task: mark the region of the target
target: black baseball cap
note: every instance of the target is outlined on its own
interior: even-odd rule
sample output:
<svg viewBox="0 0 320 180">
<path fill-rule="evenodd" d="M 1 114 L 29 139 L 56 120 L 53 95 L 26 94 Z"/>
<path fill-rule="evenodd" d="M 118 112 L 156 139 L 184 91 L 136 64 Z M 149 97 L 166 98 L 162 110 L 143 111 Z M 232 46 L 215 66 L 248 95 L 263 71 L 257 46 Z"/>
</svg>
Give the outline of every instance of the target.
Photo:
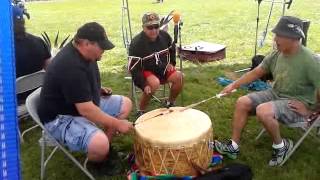
<svg viewBox="0 0 320 180">
<path fill-rule="evenodd" d="M 109 50 L 115 47 L 112 42 L 108 40 L 105 30 L 99 23 L 95 22 L 90 22 L 85 24 L 78 29 L 76 35 L 74 36 L 80 39 L 86 39 L 90 41 L 97 42 L 100 48 L 105 50 Z"/>
</svg>

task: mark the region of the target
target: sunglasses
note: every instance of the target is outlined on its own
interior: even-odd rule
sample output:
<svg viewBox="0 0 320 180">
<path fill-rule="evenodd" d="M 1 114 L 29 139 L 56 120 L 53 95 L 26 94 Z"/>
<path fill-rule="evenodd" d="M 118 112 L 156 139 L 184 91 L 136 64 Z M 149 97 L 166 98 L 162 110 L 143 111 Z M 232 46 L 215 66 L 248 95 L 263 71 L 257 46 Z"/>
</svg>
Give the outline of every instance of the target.
<svg viewBox="0 0 320 180">
<path fill-rule="evenodd" d="M 146 27 L 148 30 L 159 29 L 159 25 L 149 25 L 151 26 L 146 26 Z"/>
</svg>

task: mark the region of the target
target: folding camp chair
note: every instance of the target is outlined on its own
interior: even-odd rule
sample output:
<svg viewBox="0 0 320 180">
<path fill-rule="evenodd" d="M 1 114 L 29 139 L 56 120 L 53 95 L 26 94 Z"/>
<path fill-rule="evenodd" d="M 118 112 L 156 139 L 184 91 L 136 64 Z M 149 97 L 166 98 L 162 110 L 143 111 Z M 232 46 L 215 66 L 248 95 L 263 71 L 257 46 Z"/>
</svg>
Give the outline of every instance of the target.
<svg viewBox="0 0 320 180">
<path fill-rule="evenodd" d="M 17 95 L 30 91 L 30 90 L 34 90 L 42 86 L 44 75 L 45 75 L 45 71 L 43 70 L 37 72 L 20 77 L 16 79 L 16 95 Z M 18 117 L 19 119 L 23 119 L 29 116 L 25 104 L 23 103 L 18 106 L 18 113 L 17 111 Z M 21 142 L 23 142 L 23 138 L 24 134 L 37 127 L 39 126 L 37 125 L 35 125 L 23 131 L 21 135 L 21 133 L 18 127 L 18 130 L 20 137 Z"/>
<path fill-rule="evenodd" d="M 41 180 L 44 179 L 45 172 L 45 168 L 47 164 L 56 151 L 58 149 L 59 149 L 74 163 L 86 174 L 89 179 L 93 180 L 95 179 L 87 169 L 83 166 L 69 153 L 67 149 L 62 146 L 59 142 L 52 137 L 41 122 L 38 115 L 37 111 L 39 104 L 41 88 L 38 88 L 38 89 L 28 96 L 26 102 L 26 107 L 30 115 L 35 122 L 41 127 L 42 131 L 42 136 L 39 140 L 39 144 L 41 148 L 41 172 L 40 176 Z M 45 161 L 45 147 L 50 146 L 54 147 L 49 156 L 48 156 Z"/>
<path fill-rule="evenodd" d="M 292 150 L 286 157 L 280 165 L 281 166 L 286 162 L 299 146 L 305 138 L 309 135 L 310 135 L 314 137 L 320 142 L 320 137 L 315 137 L 320 135 L 320 115 L 318 115 L 318 117 L 314 120 L 311 122 L 306 121 L 304 122 L 293 123 L 288 125 L 287 126 L 291 128 L 297 128 L 302 129 L 304 133 L 303 134 L 299 139 L 294 146 Z M 266 130 L 263 128 L 255 139 L 257 141 Z M 315 135 L 310 132 L 314 129 L 316 128 L 317 130 L 317 134 Z"/>
</svg>

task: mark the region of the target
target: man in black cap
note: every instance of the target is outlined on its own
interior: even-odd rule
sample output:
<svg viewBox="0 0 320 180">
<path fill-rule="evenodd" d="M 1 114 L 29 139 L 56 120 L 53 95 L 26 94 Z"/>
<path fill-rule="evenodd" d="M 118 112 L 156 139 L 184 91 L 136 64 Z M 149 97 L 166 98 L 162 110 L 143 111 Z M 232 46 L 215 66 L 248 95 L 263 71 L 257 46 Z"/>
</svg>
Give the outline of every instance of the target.
<svg viewBox="0 0 320 180">
<path fill-rule="evenodd" d="M 51 55 L 48 48 L 40 37 L 38 37 L 26 32 L 25 24 L 25 20 L 23 16 L 23 9 L 16 6 L 12 6 L 13 19 L 14 29 L 14 36 L 15 52 L 16 78 L 26 75 L 34 73 L 41 70 L 45 68 L 50 61 Z M 19 103 L 24 103 L 26 97 L 33 91 L 29 91 L 25 93 L 19 94 L 17 98 Z"/>
<path fill-rule="evenodd" d="M 221 93 L 228 93 L 244 84 L 247 84 L 267 74 L 272 74 L 274 79 L 272 89 L 260 92 L 251 93 L 245 96 L 240 97 L 237 101 L 232 126 L 232 137 L 227 143 L 215 142 L 215 147 L 217 151 L 233 159 L 235 159 L 239 153 L 239 146 L 241 133 L 247 122 L 247 118 L 251 113 L 256 114 L 259 121 L 260 121 L 271 137 L 273 142 L 272 149 L 273 149 L 272 158 L 269 162 L 269 166 L 278 166 L 292 149 L 293 145 L 293 140 L 281 138 L 279 127 L 279 122 L 287 124 L 303 121 L 310 115 L 312 111 L 319 109 L 320 95 L 320 60 L 315 54 L 305 47 L 301 45 L 300 39 L 305 37 L 302 28 L 302 21 L 295 17 L 287 16 L 283 16 L 272 31 L 275 35 L 274 40 L 276 46 L 275 50 L 265 57 L 262 63 L 254 69 L 223 89 Z"/>
<path fill-rule="evenodd" d="M 95 22 L 91 22 L 85 24 L 78 29 L 73 41 L 69 43 L 54 57 L 47 70 L 40 96 L 40 107 L 38 112 L 41 120 L 47 129 L 58 141 L 74 151 L 81 151 L 86 153 L 89 161 L 101 162 L 105 160 L 109 151 L 112 137 L 115 132 L 125 133 L 129 131 L 133 128 L 132 123 L 126 120 L 131 110 L 132 106 L 131 100 L 127 97 L 116 95 L 111 95 L 110 89 L 101 87 L 100 76 L 97 63 L 101 58 L 104 51 L 115 47 L 108 39 L 104 28 L 99 24 Z"/>
<path fill-rule="evenodd" d="M 137 35 L 133 39 L 130 45 L 129 52 L 129 59 L 130 61 L 129 66 L 135 85 L 139 87 L 143 91 L 139 106 L 138 116 L 144 113 L 152 95 L 160 86 L 160 84 L 171 83 L 170 94 L 168 99 L 166 102 L 166 107 L 174 106 L 175 101 L 183 87 L 183 74 L 175 69 L 176 61 L 176 54 L 175 45 L 172 41 L 172 39 L 168 33 L 159 29 L 160 27 L 160 20 L 158 14 L 151 12 L 143 14 L 142 21 L 142 26 L 143 30 Z"/>
</svg>

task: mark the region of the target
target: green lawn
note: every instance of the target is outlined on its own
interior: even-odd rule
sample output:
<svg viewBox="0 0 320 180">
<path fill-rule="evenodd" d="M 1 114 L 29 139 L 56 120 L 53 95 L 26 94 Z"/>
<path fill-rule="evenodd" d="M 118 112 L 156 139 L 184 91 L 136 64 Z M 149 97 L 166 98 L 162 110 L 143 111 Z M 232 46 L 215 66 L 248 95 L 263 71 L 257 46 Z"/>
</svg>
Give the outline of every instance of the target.
<svg viewBox="0 0 320 180">
<path fill-rule="evenodd" d="M 257 7 L 257 2 L 252 0 L 167 0 L 162 4 L 152 4 L 153 0 L 129 0 L 130 12 L 134 35 L 141 31 L 141 17 L 145 11 L 155 11 L 164 15 L 174 9 L 179 10 L 183 16 L 182 43 L 187 44 L 200 40 L 227 45 L 227 56 L 224 60 L 209 64 L 197 65 L 187 62 L 183 62 L 185 78 L 184 104 L 187 105 L 209 97 L 219 92 L 223 88 L 214 80 L 218 77 L 222 76 L 227 72 L 247 67 L 250 63 L 250 59 L 254 52 L 255 31 Z M 84 23 L 90 21 L 96 21 L 104 25 L 111 40 L 117 47 L 105 53 L 103 60 L 99 64 L 102 75 L 102 84 L 113 88 L 114 93 L 130 95 L 130 81 L 123 79 L 127 75 L 125 70 L 126 58 L 126 52 L 122 42 L 121 31 L 121 12 L 122 0 L 93 0 L 89 1 L 81 0 L 58 0 L 27 3 L 28 10 L 32 18 L 26 22 L 28 31 L 38 35 L 45 30 L 52 38 L 59 29 L 61 36 L 69 35 L 73 36 L 77 28 Z M 224 163 L 241 162 L 250 166 L 254 173 L 254 179 L 319 179 L 320 146 L 315 139 L 308 137 L 284 167 L 278 168 L 269 168 L 267 163 L 271 155 L 271 141 L 266 133 L 257 143 L 254 139 L 261 127 L 253 116 L 243 134 L 240 157 L 234 161 L 228 160 Z M 201 111 L 206 112 L 210 117 L 213 123 L 214 134 L 216 138 L 221 139 L 230 137 L 232 116 L 235 102 L 238 97 L 248 92 L 241 90 L 228 97 L 210 101 L 197 107 Z M 290 10 L 286 10 L 286 15 L 292 15 L 311 20 L 311 25 L 309 30 L 308 47 L 320 54 L 320 10 L 320 4 L 318 0 L 294 1 Z M 21 159 L 23 179 L 40 179 L 40 149 L 38 145 L 38 140 L 41 131 L 38 129 L 26 135 L 25 142 L 21 146 Z M 57 153 L 49 163 L 47 167 L 46 178 L 52 180 L 59 179 L 86 179 L 85 175 L 67 159 L 62 153 Z M 122 136 L 115 139 L 115 148 L 127 152 L 132 151 L 132 138 L 128 136 Z M 260 35 L 265 27 L 270 4 L 263 1 L 261 7 Z M 274 8 L 273 16 L 271 20 L 270 29 L 274 26 L 281 14 L 281 6 L 277 3 Z M 282 135 L 296 140 L 300 134 L 294 130 L 282 128 Z M 266 44 L 263 48 L 258 50 L 263 55 L 269 51 L 272 43 L 272 34 L 269 31 Z M 21 122 L 21 128 L 25 129 L 31 123 L 27 122 Z M 84 160 L 84 155 L 76 154 L 78 158 Z M 158 108 L 155 102 L 149 109 Z M 97 179 L 109 179 L 106 177 L 97 177 Z M 132 112 L 130 120 L 135 120 Z M 119 176 L 112 179 L 123 178 L 125 176 Z"/>
</svg>

